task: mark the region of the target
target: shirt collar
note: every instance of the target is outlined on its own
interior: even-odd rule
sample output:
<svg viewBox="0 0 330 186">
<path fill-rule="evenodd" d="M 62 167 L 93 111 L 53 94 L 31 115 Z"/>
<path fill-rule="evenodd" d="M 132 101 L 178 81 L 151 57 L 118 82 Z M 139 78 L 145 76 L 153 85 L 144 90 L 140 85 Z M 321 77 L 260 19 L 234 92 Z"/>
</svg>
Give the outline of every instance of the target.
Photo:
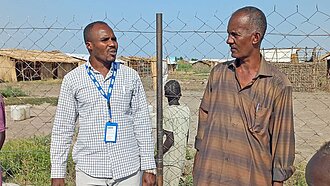
<svg viewBox="0 0 330 186">
<path fill-rule="evenodd" d="M 259 77 L 271 77 L 273 76 L 272 73 L 271 65 L 265 60 L 263 56 L 261 56 L 261 61 L 258 73 L 257 72 L 256 78 Z M 236 67 L 235 62 L 237 59 L 233 60 L 228 62 L 228 68 L 232 70 L 235 70 Z"/>
<path fill-rule="evenodd" d="M 264 76 L 269 77 L 273 76 L 273 74 L 271 66 L 264 58 L 263 56 L 261 59 L 261 61 L 260 65 L 259 70 L 256 77 L 260 76 Z"/>
<path fill-rule="evenodd" d="M 114 67 L 118 70 L 119 68 L 120 70 L 120 62 L 116 62 L 116 61 L 112 63 L 110 71 L 112 71 Z M 85 64 L 89 69 L 95 71 L 93 72 L 97 72 L 92 66 L 90 62 L 90 60 L 88 60 Z"/>
</svg>

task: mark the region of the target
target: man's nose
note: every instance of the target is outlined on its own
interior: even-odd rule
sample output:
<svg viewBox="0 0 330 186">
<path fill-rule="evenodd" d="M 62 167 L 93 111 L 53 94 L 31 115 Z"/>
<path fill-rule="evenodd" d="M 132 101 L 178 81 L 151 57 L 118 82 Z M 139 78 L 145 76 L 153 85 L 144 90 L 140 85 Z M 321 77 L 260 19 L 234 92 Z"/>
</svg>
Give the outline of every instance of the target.
<svg viewBox="0 0 330 186">
<path fill-rule="evenodd" d="M 115 46 L 116 45 L 116 41 L 112 40 L 109 40 L 108 42 L 108 46 Z"/>
<path fill-rule="evenodd" d="M 228 34 L 226 41 L 227 44 L 232 44 L 233 42 L 233 40 L 231 36 L 229 35 Z"/>
</svg>

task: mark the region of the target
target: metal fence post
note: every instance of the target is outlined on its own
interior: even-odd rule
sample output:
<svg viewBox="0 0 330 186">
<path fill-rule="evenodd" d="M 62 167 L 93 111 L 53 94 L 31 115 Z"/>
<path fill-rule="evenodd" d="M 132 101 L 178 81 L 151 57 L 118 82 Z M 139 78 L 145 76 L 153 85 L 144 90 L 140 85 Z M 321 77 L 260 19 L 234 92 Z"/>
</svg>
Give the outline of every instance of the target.
<svg viewBox="0 0 330 186">
<path fill-rule="evenodd" d="M 163 184 L 163 102 L 162 97 L 163 93 L 162 70 L 163 66 L 162 63 L 163 63 L 162 56 L 163 51 L 162 48 L 162 13 L 157 13 L 156 16 L 156 37 L 157 43 L 156 41 L 157 67 L 157 113 L 157 165 L 157 184 L 158 186 L 162 186 Z"/>
</svg>

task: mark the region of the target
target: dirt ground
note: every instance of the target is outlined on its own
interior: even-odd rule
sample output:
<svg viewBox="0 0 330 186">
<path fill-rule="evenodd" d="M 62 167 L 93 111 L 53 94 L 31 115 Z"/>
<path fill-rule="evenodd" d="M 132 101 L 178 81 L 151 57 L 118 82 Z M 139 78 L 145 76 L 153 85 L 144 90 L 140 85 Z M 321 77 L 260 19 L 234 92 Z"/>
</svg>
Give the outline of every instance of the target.
<svg viewBox="0 0 330 186">
<path fill-rule="evenodd" d="M 326 92 L 304 93 L 294 92 L 294 112 L 296 143 L 296 163 L 307 162 L 313 153 L 325 142 L 330 140 L 330 93 Z M 30 137 L 36 135 L 46 135 L 50 134 L 55 113 L 56 107 L 48 104 L 44 104 L 40 105 L 32 105 L 31 110 L 31 118 L 21 121 L 13 121 L 11 117 L 10 106 L 7 106 L 6 110 L 7 118 L 7 139 L 18 139 Z M 169 79 L 177 79 L 181 83 L 182 89 L 182 95 L 181 104 L 187 105 L 190 109 L 191 113 L 191 125 L 189 142 L 189 146 L 192 147 L 194 142 L 194 138 L 196 134 L 198 112 L 197 112 L 207 79 L 207 75 L 195 75 L 188 73 L 183 73 L 181 74 L 174 74 L 170 75 Z M 51 81 L 49 82 L 44 81 L 32 83 L 30 82 L 11 84 L 1 84 L 0 87 L 9 86 L 18 87 L 31 96 L 38 97 L 57 97 L 60 89 L 60 81 Z M 150 79 L 143 79 L 144 85 L 146 90 L 148 101 L 153 107 L 155 112 L 156 104 L 156 96 L 155 91 L 152 90 L 152 84 Z M 163 104 L 166 104 L 165 99 Z"/>
</svg>

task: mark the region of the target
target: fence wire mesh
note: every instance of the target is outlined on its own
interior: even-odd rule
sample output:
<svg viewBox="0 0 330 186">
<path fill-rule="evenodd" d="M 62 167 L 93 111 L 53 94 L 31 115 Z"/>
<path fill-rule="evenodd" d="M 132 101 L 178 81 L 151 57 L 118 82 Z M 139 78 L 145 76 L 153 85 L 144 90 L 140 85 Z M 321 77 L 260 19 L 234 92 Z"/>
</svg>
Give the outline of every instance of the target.
<svg viewBox="0 0 330 186">
<path fill-rule="evenodd" d="M 3 181 L 16 183 L 22 185 L 49 185 L 50 162 L 49 157 L 49 137 L 52 128 L 61 81 L 65 74 L 83 62 L 86 57 L 86 50 L 83 42 L 82 31 L 85 26 L 74 18 L 68 22 L 45 18 L 38 21 L 26 19 L 20 23 L 13 22 L 8 18 L 4 18 L 0 25 L 0 89 L 6 103 L 7 135 L 6 142 L 0 153 L 1 166 L 3 170 Z M 270 12 L 265 12 L 268 20 L 268 28 L 261 53 L 288 75 L 294 86 L 294 113 L 296 144 L 296 158 L 295 163 L 297 170 L 295 175 L 285 184 L 289 185 L 304 184 L 304 167 L 310 158 L 324 142 L 329 141 L 330 127 L 330 104 L 329 61 L 330 43 L 329 25 L 330 17 L 329 12 L 322 11 L 317 7 L 308 13 L 301 11 L 298 7 L 293 10 L 279 10 L 275 8 Z M 179 174 L 174 171 L 172 177 L 179 177 L 179 185 L 192 185 L 191 173 L 194 153 L 193 145 L 197 127 L 198 109 L 211 67 L 231 57 L 226 42 L 227 33 L 226 28 L 229 16 L 216 13 L 211 17 L 205 18 L 197 15 L 187 18 L 179 14 L 175 18 L 167 19 L 164 15 L 163 26 L 163 42 L 165 71 L 162 75 L 164 80 L 175 79 L 180 83 L 182 91 L 181 105 L 189 107 L 190 113 L 189 133 L 187 137 L 174 138 L 175 142 L 184 144 L 188 141 L 186 147 L 179 146 L 180 157 L 185 157 L 183 168 L 179 165 Z M 150 106 L 150 115 L 153 121 L 155 132 L 155 112 L 156 108 L 155 75 L 156 22 L 142 17 L 131 20 L 120 18 L 115 20 L 105 16 L 102 20 L 112 25 L 119 42 L 119 52 L 118 59 L 125 64 L 134 68 L 140 73 Z M 72 160 L 69 160 L 68 177 L 68 184 L 74 185 L 74 173 Z M 164 180 L 164 184 L 173 185 L 173 179 Z M 164 174 L 170 174 L 172 170 L 165 168 Z M 168 104 L 164 96 L 164 105 Z M 174 128 L 174 132 L 180 131 Z"/>
</svg>

